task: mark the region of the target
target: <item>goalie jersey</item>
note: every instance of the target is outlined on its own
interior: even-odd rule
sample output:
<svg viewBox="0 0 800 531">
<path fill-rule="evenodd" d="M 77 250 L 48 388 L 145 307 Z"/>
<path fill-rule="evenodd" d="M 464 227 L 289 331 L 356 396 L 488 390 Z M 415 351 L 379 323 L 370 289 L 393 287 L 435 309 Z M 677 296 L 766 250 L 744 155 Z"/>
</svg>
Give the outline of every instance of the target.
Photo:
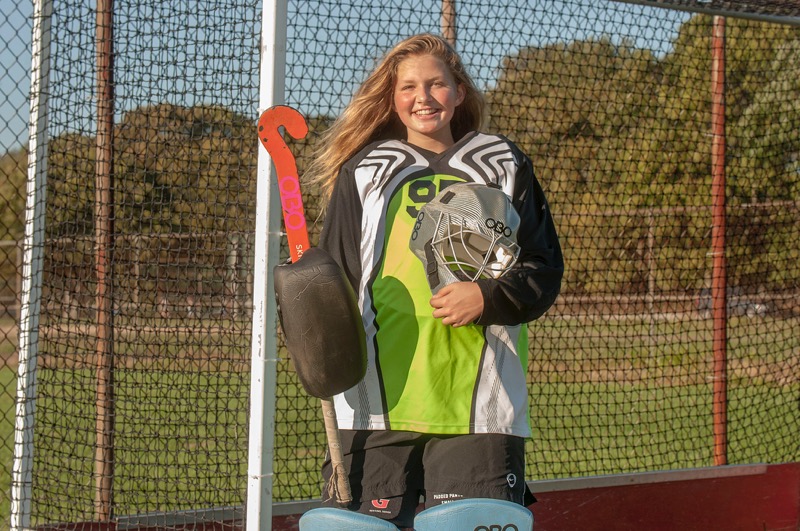
<svg viewBox="0 0 800 531">
<path fill-rule="evenodd" d="M 526 378 L 528 349 L 526 323 L 542 315 L 553 303 L 559 291 L 564 266 L 554 223 L 541 188 L 534 175 L 530 159 L 505 137 L 472 132 L 443 153 L 433 153 L 399 140 L 380 141 L 370 144 L 342 166 L 334 186 L 319 244 L 341 265 L 356 292 L 367 338 L 368 366 L 365 378 L 357 385 L 334 398 L 339 428 L 362 430 L 398 430 L 440 434 L 493 433 L 530 437 Z M 500 279 L 478 279 L 484 302 L 484 312 L 474 324 L 453 329 L 432 316 L 431 292 L 423 265 L 408 247 L 419 208 L 450 184 L 459 182 L 493 183 L 503 188 L 522 218 L 517 238 L 522 251 L 516 265 Z"/>
</svg>

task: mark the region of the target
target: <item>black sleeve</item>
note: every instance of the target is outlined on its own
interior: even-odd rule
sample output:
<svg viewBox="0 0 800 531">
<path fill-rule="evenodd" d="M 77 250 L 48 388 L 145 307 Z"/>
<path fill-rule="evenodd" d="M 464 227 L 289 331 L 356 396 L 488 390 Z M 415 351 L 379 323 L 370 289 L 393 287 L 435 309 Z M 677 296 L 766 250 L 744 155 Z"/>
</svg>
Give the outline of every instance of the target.
<svg viewBox="0 0 800 531">
<path fill-rule="evenodd" d="M 356 187 L 354 177 L 346 164 L 338 175 L 328 204 L 323 227 L 321 232 L 318 246 L 330 254 L 333 258 L 342 268 L 357 294 L 362 271 L 360 256 L 361 222 L 363 208 Z"/>
<path fill-rule="evenodd" d="M 513 325 L 534 320 L 546 312 L 554 302 L 559 292 L 564 269 L 562 253 L 554 222 L 542 189 L 533 172 L 531 160 L 523 154 L 518 153 L 519 164 L 516 177 L 513 203 L 520 215 L 520 226 L 517 239 L 521 249 L 518 261 L 506 274 L 497 279 L 481 279 L 477 281 L 484 298 L 484 311 L 476 323 L 482 325 L 498 324 Z"/>
</svg>

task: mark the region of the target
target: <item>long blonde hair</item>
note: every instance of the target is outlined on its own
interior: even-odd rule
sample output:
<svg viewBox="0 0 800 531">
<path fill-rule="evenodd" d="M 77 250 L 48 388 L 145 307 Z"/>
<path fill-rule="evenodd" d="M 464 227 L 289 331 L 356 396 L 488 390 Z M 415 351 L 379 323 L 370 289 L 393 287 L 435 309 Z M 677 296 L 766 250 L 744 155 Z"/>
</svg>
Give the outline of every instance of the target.
<svg viewBox="0 0 800 531">
<path fill-rule="evenodd" d="M 310 184 L 317 186 L 325 196 L 329 196 L 338 173 L 344 163 L 370 142 L 382 139 L 400 139 L 405 137 L 405 130 L 393 109 L 393 93 L 399 64 L 410 56 L 431 55 L 440 59 L 447 65 L 456 82 L 465 88 L 465 100 L 456 108 L 450 125 L 454 140 L 458 140 L 471 131 L 481 129 L 485 115 L 485 100 L 467 72 L 458 54 L 446 40 L 433 34 L 425 33 L 410 37 L 396 44 L 384 57 L 359 88 L 351 101 L 329 129 L 322 134 L 319 147 L 315 151 L 313 160 L 306 172 L 306 178 Z"/>
</svg>

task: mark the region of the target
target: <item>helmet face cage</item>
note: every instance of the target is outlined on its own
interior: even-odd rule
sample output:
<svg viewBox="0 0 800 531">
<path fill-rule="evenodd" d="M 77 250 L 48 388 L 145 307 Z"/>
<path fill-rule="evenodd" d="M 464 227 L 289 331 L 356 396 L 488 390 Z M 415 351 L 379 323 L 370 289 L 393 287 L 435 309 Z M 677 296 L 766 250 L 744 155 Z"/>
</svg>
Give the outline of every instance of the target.
<svg viewBox="0 0 800 531">
<path fill-rule="evenodd" d="M 446 267 L 458 280 L 475 281 L 480 278 L 498 278 L 508 271 L 518 258 L 520 246 L 501 231 L 475 226 L 459 216 L 450 213 L 440 212 L 431 244 L 439 264 Z M 511 235 L 511 229 L 506 229 L 507 234 Z"/>
<path fill-rule="evenodd" d="M 459 281 L 475 281 L 481 278 L 499 278 L 515 264 L 520 252 L 516 239 L 520 223 L 519 216 L 507 195 L 499 188 L 477 183 L 458 183 L 448 186 L 429 202 L 420 208 L 409 242 L 410 249 L 422 262 L 433 294 L 444 286 Z"/>
<path fill-rule="evenodd" d="M 468 220 L 452 213 L 440 212 L 431 244 L 437 261 L 451 271 L 458 279 L 473 282 L 481 278 L 499 278 L 514 265 L 519 255 L 519 245 L 510 238 L 513 230 L 499 223 L 502 228 L 498 231 L 497 222 L 491 223 L 488 219 L 484 221 L 484 225 L 494 224 L 491 228 L 487 226 L 480 226 L 476 220 Z"/>
</svg>

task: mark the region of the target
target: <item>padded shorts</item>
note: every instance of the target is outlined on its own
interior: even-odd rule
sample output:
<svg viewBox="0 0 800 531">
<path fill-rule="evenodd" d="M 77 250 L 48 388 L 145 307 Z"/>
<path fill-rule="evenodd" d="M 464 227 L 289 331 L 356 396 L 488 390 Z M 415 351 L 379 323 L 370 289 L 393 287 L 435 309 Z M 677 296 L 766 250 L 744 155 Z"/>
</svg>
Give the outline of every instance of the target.
<svg viewBox="0 0 800 531">
<path fill-rule="evenodd" d="M 475 434 L 446 436 L 397 431 L 340 430 L 343 454 L 354 500 L 349 509 L 391 521 L 401 527 L 410 527 L 421 496 L 425 499 L 425 508 L 461 498 L 487 498 L 507 500 L 527 506 L 535 501 L 525 483 L 525 440 L 520 437 L 497 434 Z M 323 478 L 327 484 L 331 474 L 329 456 L 323 464 Z M 335 500 L 323 500 L 323 505 L 336 506 Z"/>
</svg>

